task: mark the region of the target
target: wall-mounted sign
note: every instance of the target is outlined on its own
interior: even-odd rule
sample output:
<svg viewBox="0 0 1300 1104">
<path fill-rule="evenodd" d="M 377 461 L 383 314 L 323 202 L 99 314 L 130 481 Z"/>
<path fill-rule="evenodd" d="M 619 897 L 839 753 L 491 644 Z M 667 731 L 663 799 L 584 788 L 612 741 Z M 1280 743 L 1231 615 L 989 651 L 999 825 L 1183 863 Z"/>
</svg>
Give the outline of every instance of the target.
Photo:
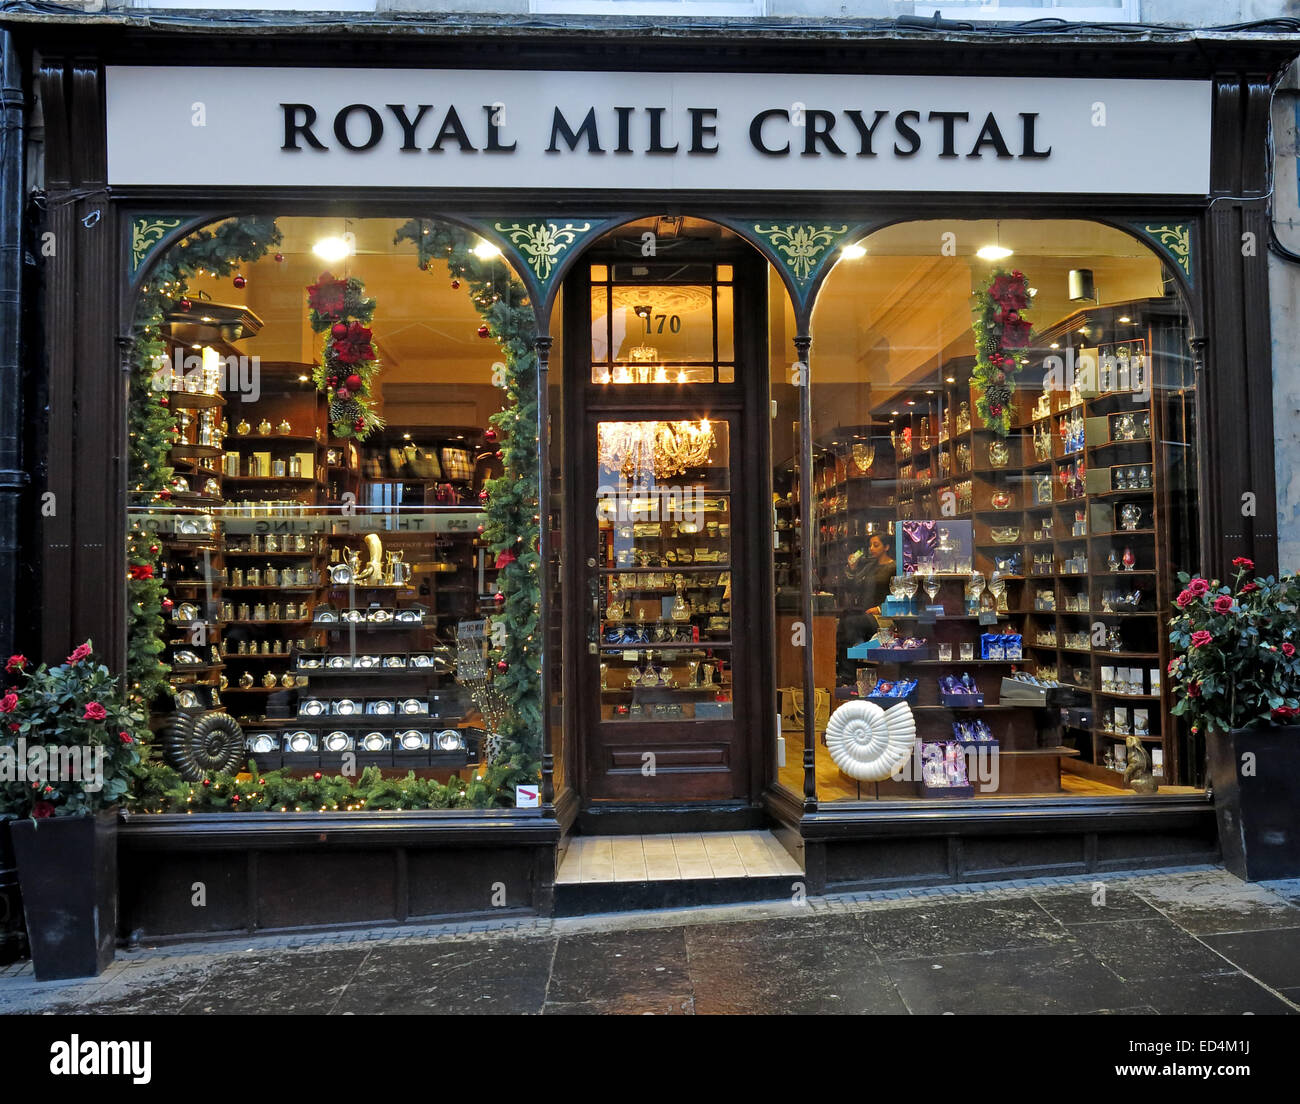
<svg viewBox="0 0 1300 1104">
<path fill-rule="evenodd" d="M 1206 81 L 760 74 L 147 67 L 110 67 L 107 75 L 109 183 L 115 185 L 586 189 L 1102 193 L 1202 195 L 1209 189 L 1210 85 Z"/>
</svg>

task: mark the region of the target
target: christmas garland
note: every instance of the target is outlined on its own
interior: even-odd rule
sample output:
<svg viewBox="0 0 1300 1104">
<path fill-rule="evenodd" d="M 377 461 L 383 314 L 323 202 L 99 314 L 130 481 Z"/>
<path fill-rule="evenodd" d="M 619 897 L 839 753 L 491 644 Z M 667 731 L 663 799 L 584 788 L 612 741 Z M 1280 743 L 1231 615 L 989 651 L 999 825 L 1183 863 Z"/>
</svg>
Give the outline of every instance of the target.
<svg viewBox="0 0 1300 1104">
<path fill-rule="evenodd" d="M 363 283 L 355 277 L 337 278 L 326 270 L 307 290 L 311 326 L 315 333 L 327 333 L 321 359 L 313 373 L 316 386 L 330 397 L 329 416 L 334 437 L 362 440 L 372 431 L 385 424 L 372 405 L 370 395 L 373 380 L 379 369 L 368 324 L 373 319 L 375 300 L 365 298 Z"/>
<path fill-rule="evenodd" d="M 1018 270 L 1010 271 L 994 269 L 984 287 L 975 292 L 974 320 L 976 360 L 970 381 L 978 388 L 976 408 L 987 427 L 1004 437 L 1009 433 L 1011 421 L 1011 401 L 1015 386 L 1015 377 L 1028 361 L 1027 347 L 1032 326 L 1020 313 L 1031 306 L 1027 278 Z"/>
<path fill-rule="evenodd" d="M 273 219 L 256 217 L 230 220 L 192 234 L 162 255 L 138 296 L 132 329 L 128 414 L 128 477 L 133 507 L 164 506 L 170 498 L 173 473 L 168 456 L 180 433 L 167 391 L 158 391 L 155 375 L 168 353 L 161 333 L 165 315 L 175 301 L 184 297 L 190 277 L 206 274 L 223 277 L 263 255 L 282 239 Z M 165 648 L 165 587 L 157 571 L 162 548 L 150 532 L 130 526 L 127 536 L 127 690 L 132 702 L 147 707 L 168 688 L 169 667 L 159 659 Z"/>
<path fill-rule="evenodd" d="M 413 219 L 398 230 L 394 240 L 415 242 L 420 269 L 448 277 L 454 290 L 463 282 L 483 321 L 478 336 L 498 342 L 504 359 L 505 408 L 490 417 L 484 439 L 497 444 L 504 475 L 487 482 L 483 496 L 485 515 L 482 538 L 496 556 L 498 585 L 496 621 L 503 623 L 505 635 L 490 633 L 488 639 L 505 641 L 490 651 L 491 688 L 511 704 L 498 734 L 499 748 L 484 772 L 469 785 L 471 803 L 514 806 L 516 785 L 537 783 L 540 776 L 543 715 L 540 687 L 540 663 L 543 644 L 539 615 L 540 585 L 538 486 L 536 325 L 526 288 L 499 258 L 481 258 L 473 251 L 479 240 L 469 231 L 431 219 Z"/>
<path fill-rule="evenodd" d="M 250 760 L 247 772 L 237 775 L 217 773 L 195 782 L 186 781 L 170 768 L 155 761 L 138 773 L 138 780 L 128 806 L 133 812 L 152 813 L 239 812 L 334 812 L 468 808 L 467 783 L 454 777 L 444 784 L 430 778 L 418 778 L 412 771 L 402 778 L 385 778 L 378 767 L 365 767 L 356 779 L 316 772 L 309 776 L 295 777 L 280 771 L 260 773 L 255 761 Z"/>
</svg>

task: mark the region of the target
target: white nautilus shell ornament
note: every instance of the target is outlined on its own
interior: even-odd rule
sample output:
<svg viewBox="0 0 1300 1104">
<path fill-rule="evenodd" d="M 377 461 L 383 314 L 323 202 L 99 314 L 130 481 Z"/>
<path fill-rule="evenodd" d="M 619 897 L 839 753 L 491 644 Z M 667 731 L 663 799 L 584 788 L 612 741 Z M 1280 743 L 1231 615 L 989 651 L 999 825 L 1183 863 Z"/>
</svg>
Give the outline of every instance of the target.
<svg viewBox="0 0 1300 1104">
<path fill-rule="evenodd" d="M 888 778 L 912 756 L 916 734 L 916 722 L 909 705 L 903 702 L 886 710 L 871 702 L 856 700 L 843 703 L 830 717 L 825 732 L 825 742 L 831 758 L 843 772 L 858 781 L 881 781 Z"/>
</svg>

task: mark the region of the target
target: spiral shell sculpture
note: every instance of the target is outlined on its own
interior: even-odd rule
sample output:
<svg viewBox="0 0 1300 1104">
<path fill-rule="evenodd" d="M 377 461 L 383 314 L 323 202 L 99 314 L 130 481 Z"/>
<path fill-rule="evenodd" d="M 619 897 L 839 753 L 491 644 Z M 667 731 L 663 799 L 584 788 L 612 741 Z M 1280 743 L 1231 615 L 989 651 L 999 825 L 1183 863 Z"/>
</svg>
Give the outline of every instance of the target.
<svg viewBox="0 0 1300 1104">
<path fill-rule="evenodd" d="M 908 704 L 904 702 L 885 710 L 871 702 L 857 700 L 844 703 L 831 715 L 825 731 L 825 742 L 831 758 L 843 772 L 858 781 L 881 781 L 888 778 L 912 756 L 916 735 L 915 719 Z"/>
</svg>

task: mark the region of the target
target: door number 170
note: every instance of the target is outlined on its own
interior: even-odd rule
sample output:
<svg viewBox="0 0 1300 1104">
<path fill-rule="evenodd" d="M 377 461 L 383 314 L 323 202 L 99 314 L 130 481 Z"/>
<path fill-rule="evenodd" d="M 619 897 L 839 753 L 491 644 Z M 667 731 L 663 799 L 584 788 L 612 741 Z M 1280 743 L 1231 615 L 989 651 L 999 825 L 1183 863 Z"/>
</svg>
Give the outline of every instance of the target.
<svg viewBox="0 0 1300 1104">
<path fill-rule="evenodd" d="M 645 314 L 643 318 L 646 333 L 663 333 L 666 323 L 670 333 L 680 333 L 681 325 L 681 317 L 677 315 L 655 314 L 657 315 Z"/>
</svg>

